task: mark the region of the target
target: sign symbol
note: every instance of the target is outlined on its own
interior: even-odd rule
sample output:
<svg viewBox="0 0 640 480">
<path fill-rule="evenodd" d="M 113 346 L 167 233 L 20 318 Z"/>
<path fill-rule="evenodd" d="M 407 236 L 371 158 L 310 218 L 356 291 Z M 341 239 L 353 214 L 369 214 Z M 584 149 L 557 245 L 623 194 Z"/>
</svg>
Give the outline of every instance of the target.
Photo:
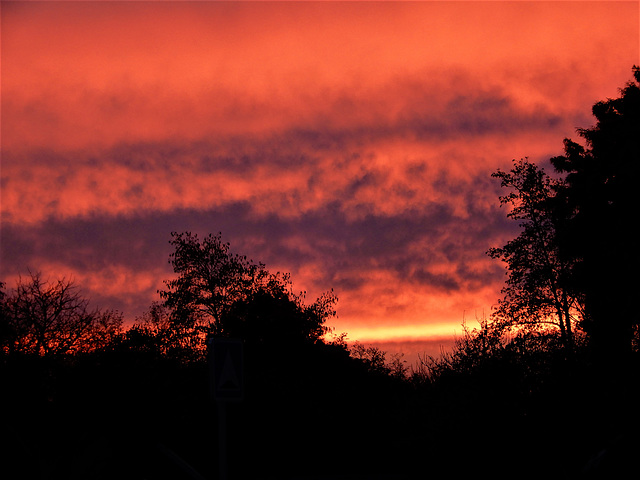
<svg viewBox="0 0 640 480">
<path fill-rule="evenodd" d="M 234 366 L 230 351 L 227 350 L 225 358 L 223 362 L 218 385 L 218 389 L 222 389 L 229 390 L 238 389 L 240 386 L 236 372 Z"/>
<path fill-rule="evenodd" d="M 243 347 L 242 340 L 238 339 L 220 338 L 212 338 L 208 341 L 209 349 L 210 379 L 210 386 L 213 398 L 218 401 L 237 401 L 242 400 L 244 387 L 243 370 Z"/>
</svg>

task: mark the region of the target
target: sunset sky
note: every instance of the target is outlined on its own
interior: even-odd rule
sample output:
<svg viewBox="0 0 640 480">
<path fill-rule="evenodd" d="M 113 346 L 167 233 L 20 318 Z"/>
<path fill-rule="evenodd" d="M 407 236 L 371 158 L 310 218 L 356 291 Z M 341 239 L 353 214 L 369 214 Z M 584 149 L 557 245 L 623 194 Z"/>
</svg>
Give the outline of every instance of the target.
<svg viewBox="0 0 640 480">
<path fill-rule="evenodd" d="M 617 96 L 639 61 L 639 2 L 629 2 L 129 2 L 2 2 L 2 74 L 1 255 L 0 278 L 13 288 L 17 275 L 37 270 L 50 277 L 72 277 L 95 306 L 119 309 L 129 321 L 146 311 L 170 272 L 170 232 L 221 233 L 233 251 L 265 263 L 270 271 L 291 272 L 295 290 L 306 290 L 308 302 L 332 287 L 339 298 L 338 316 L 331 324 L 354 341 L 384 341 L 450 338 L 465 319 L 472 325 L 499 300 L 505 268 L 484 253 L 518 234 L 498 202 L 499 186 L 490 173 L 526 156 L 545 167 L 549 158 L 562 152 L 563 137 L 577 138 L 574 128 L 592 126 L 591 106 L 599 100 Z"/>
</svg>

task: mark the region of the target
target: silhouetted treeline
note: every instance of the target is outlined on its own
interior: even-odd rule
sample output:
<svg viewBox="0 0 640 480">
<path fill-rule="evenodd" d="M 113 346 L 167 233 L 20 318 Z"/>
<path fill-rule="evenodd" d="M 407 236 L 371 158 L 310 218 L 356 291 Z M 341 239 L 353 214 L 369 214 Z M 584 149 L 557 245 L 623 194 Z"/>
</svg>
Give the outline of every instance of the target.
<svg viewBox="0 0 640 480">
<path fill-rule="evenodd" d="M 508 275 L 503 298 L 493 320 L 508 328 L 519 326 L 529 328 L 550 325 L 557 329 L 566 348 L 570 350 L 573 346 L 574 331 L 578 329 L 587 334 L 590 348 L 600 363 L 612 362 L 611 366 L 625 362 L 637 341 L 640 318 L 634 297 L 639 285 L 640 254 L 635 233 L 639 206 L 637 187 L 640 168 L 640 68 L 633 67 L 634 82 L 629 82 L 620 92 L 620 97 L 596 103 L 592 110 L 597 122 L 592 128 L 581 128 L 576 131 L 584 141 L 584 146 L 569 139 L 564 139 L 564 155 L 552 158 L 550 162 L 556 173 L 555 177 L 548 176 L 543 169 L 525 159 L 514 163 L 511 172 L 497 171 L 494 175 L 509 192 L 500 198 L 501 204 L 510 206 L 509 217 L 518 221 L 522 229 L 518 237 L 501 247 L 490 249 L 489 254 L 506 262 Z"/>
<path fill-rule="evenodd" d="M 517 478 L 628 478 L 637 475 L 639 382 L 638 319 L 631 294 L 637 283 L 637 248 L 627 236 L 637 202 L 631 181 L 637 178 L 640 72 L 634 67 L 635 82 L 621 90 L 621 97 L 594 105 L 597 126 L 579 131 L 587 147 L 565 140 L 565 155 L 551 160 L 561 177 L 552 179 L 529 161 L 514 162 L 513 171 L 495 173 L 510 192 L 499 200 L 510 207 L 509 216 L 522 224 L 520 236 L 488 253 L 506 262 L 508 279 L 498 309 L 476 329 L 465 328 L 452 350 L 409 366 L 374 347 L 347 344 L 344 334 L 335 336 L 325 324 L 335 313 L 336 297 L 331 290 L 308 304 L 303 293 L 294 293 L 289 275 L 269 272 L 264 265 L 232 253 L 219 234 L 200 238 L 188 232 L 172 234 L 170 262 L 176 274 L 147 312 L 126 329 L 119 313 L 90 307 L 71 280 L 44 280 L 38 272 L 30 274 L 11 289 L 0 283 L 0 375 L 3 440 L 0 468 L 3 478 L 70 479 L 187 479 L 218 478 L 218 402 L 211 395 L 211 368 L 207 354 L 211 339 L 240 338 L 243 349 L 242 401 L 225 403 L 228 478 L 415 478 L 483 476 Z"/>
<path fill-rule="evenodd" d="M 426 358 L 402 377 L 381 359 L 383 352 L 361 347 L 358 353 L 339 341 L 300 344 L 278 349 L 262 342 L 245 342 L 244 400 L 227 405 L 227 425 L 229 478 L 301 478 L 319 475 L 353 478 L 422 478 L 447 474 L 455 478 L 486 473 L 494 476 L 527 478 L 552 473 L 562 478 L 582 478 L 587 465 L 598 466 L 608 475 L 617 468 L 635 468 L 639 367 L 637 354 L 632 356 L 624 381 L 617 375 L 608 375 L 591 362 L 588 348 L 580 343 L 570 357 L 555 334 L 525 334 L 506 337 L 487 324 L 478 330 L 465 332 L 451 351 L 438 358 Z M 4 355 L 1 368 L 3 431 L 9 441 L 3 450 L 3 471 L 18 468 L 19 478 L 201 478 L 217 478 L 217 409 L 209 390 L 209 367 L 204 357 L 186 360 L 183 352 L 164 351 L 156 345 L 126 332 L 107 347 L 63 357 Z"/>
<path fill-rule="evenodd" d="M 329 340 L 322 337 L 328 330 L 322 324 L 334 311 L 335 297 L 329 292 L 308 306 L 302 294 L 292 294 L 288 276 L 268 273 L 262 266 L 227 253 L 226 247 L 211 236 L 201 243 L 195 235 L 174 236 L 191 244 L 190 258 L 179 261 L 199 262 L 206 254 L 206 264 L 197 275 L 188 267 L 189 280 L 180 284 L 177 302 L 186 302 L 176 309 L 168 301 L 154 305 L 128 329 L 121 328 L 121 319 L 115 312 L 105 316 L 100 309 L 90 310 L 73 283 L 64 279 L 46 282 L 38 272 L 20 280 L 11 292 L 2 291 L 2 410 L 5 415 L 4 432 L 11 441 L 3 451 L 4 466 L 24 478 L 174 478 L 214 477 L 217 470 L 217 422 L 215 402 L 211 399 L 205 341 L 208 336 L 241 338 L 244 344 L 244 400 L 227 408 L 229 471 L 232 478 L 284 477 L 312 472 L 361 471 L 395 458 L 387 449 L 384 433 L 392 425 L 384 418 L 398 387 L 403 384 L 402 367 L 385 361 L 385 354 L 374 348 L 356 347 L 353 356 L 342 335 Z M 215 289 L 193 296 L 193 284 Z M 68 348 L 50 348 L 80 337 L 76 332 L 83 332 L 82 341 L 71 341 Z"/>
</svg>

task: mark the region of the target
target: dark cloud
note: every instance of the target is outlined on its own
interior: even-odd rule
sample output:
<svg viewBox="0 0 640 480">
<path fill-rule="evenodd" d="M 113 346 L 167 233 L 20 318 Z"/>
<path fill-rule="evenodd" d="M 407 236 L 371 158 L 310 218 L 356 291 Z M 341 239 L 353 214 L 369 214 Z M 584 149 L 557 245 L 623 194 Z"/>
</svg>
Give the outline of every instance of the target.
<svg viewBox="0 0 640 480">
<path fill-rule="evenodd" d="M 337 198 L 331 205 L 294 218 L 280 217 L 276 212 L 266 216 L 255 215 L 249 203 L 238 203 L 207 211 L 185 210 L 143 215 L 62 220 L 51 219 L 33 226 L 6 225 L 2 235 L 13 240 L 3 245 L 3 273 L 39 269 L 38 262 L 53 259 L 60 265 L 67 265 L 72 271 L 99 271 L 114 266 L 121 266 L 134 271 L 171 273 L 167 262 L 171 248 L 168 242 L 172 231 L 191 231 L 202 235 L 220 232 L 236 252 L 247 255 L 255 260 L 295 272 L 311 262 L 320 266 L 312 278 L 303 279 L 315 283 L 304 287 L 317 290 L 358 288 L 367 279 L 362 275 L 371 269 L 380 268 L 393 272 L 400 282 L 428 285 L 441 290 L 458 290 L 496 279 L 496 270 L 476 271 L 465 265 L 465 259 L 477 260 L 500 233 L 509 230 L 494 211 L 478 212 L 466 219 L 457 218 L 448 205 L 429 205 L 392 216 L 372 215 L 351 219 L 346 217 Z M 445 274 L 430 272 L 433 262 L 452 262 L 451 270 Z M 121 299 L 104 299 L 117 304 Z M 144 294 L 153 295 L 151 287 Z"/>
<path fill-rule="evenodd" d="M 378 162 L 375 144 L 390 140 L 426 142 L 431 145 L 465 136 L 482 136 L 547 127 L 557 121 L 557 116 L 522 111 L 506 96 L 484 91 L 439 102 L 427 88 L 412 87 L 400 95 L 402 107 L 396 116 L 365 115 L 360 122 L 314 124 L 257 135 L 222 135 L 194 140 L 120 143 L 108 149 L 62 153 L 42 150 L 22 156 L 37 177 L 39 168 L 57 175 L 50 181 L 61 194 L 45 207 L 46 217 L 41 223 L 10 222 L 4 226 L 3 237 L 13 240 L 2 247 L 4 277 L 53 263 L 58 270 L 100 276 L 105 281 L 126 282 L 107 290 L 91 284 L 93 300 L 137 316 L 157 297 L 156 291 L 169 276 L 170 231 L 191 231 L 204 235 L 221 232 L 234 251 L 266 263 L 268 268 L 292 272 L 296 287 L 318 293 L 333 288 L 350 296 L 365 288 L 377 272 L 385 272 L 395 284 L 384 287 L 391 296 L 393 289 L 427 290 L 445 295 L 467 295 L 502 280 L 500 267 L 486 261 L 485 251 L 513 232 L 497 207 L 498 186 L 490 180 L 490 170 L 478 166 L 464 169 L 466 176 L 451 174 L 450 167 L 469 161 L 468 152 L 451 149 L 432 158 L 401 159 L 388 165 Z M 115 214 L 109 211 L 109 205 L 100 199 L 84 215 L 64 217 L 59 214 L 65 190 L 82 187 L 90 195 L 110 195 Z M 245 192 L 234 200 L 215 191 L 229 183 L 226 179 L 245 181 Z M 369 107 L 367 101 L 340 106 L 347 117 Z M 400 315 L 410 307 L 396 302 L 385 307 L 388 314 Z M 204 198 L 199 207 L 180 204 L 181 198 Z M 298 175 L 293 184 L 278 184 L 290 174 Z M 398 97 L 382 97 L 382 103 L 392 104 Z M 127 291 L 126 281 L 138 283 Z M 425 106 L 435 101 L 433 111 Z"/>
</svg>

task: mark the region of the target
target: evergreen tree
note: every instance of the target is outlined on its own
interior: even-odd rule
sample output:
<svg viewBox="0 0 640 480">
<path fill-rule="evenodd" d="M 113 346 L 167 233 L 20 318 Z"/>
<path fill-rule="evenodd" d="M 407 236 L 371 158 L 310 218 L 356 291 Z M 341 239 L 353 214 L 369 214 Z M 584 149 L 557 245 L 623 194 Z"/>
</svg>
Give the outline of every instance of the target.
<svg viewBox="0 0 640 480">
<path fill-rule="evenodd" d="M 639 202 L 636 183 L 640 177 L 640 68 L 633 67 L 635 82 L 629 82 L 620 92 L 620 97 L 596 103 L 591 110 L 597 121 L 594 127 L 576 131 L 584 139 L 585 147 L 567 138 L 564 142 L 564 155 L 550 159 L 558 173 L 565 174 L 565 179 L 558 192 L 557 199 L 572 216 L 559 237 L 561 254 L 568 261 L 577 263 L 571 279 L 575 287 L 585 294 L 586 315 L 584 326 L 596 351 L 605 357 L 615 358 L 631 351 L 632 339 L 639 322 L 638 310 L 635 299 L 638 289 L 639 254 L 636 235 Z"/>
</svg>

